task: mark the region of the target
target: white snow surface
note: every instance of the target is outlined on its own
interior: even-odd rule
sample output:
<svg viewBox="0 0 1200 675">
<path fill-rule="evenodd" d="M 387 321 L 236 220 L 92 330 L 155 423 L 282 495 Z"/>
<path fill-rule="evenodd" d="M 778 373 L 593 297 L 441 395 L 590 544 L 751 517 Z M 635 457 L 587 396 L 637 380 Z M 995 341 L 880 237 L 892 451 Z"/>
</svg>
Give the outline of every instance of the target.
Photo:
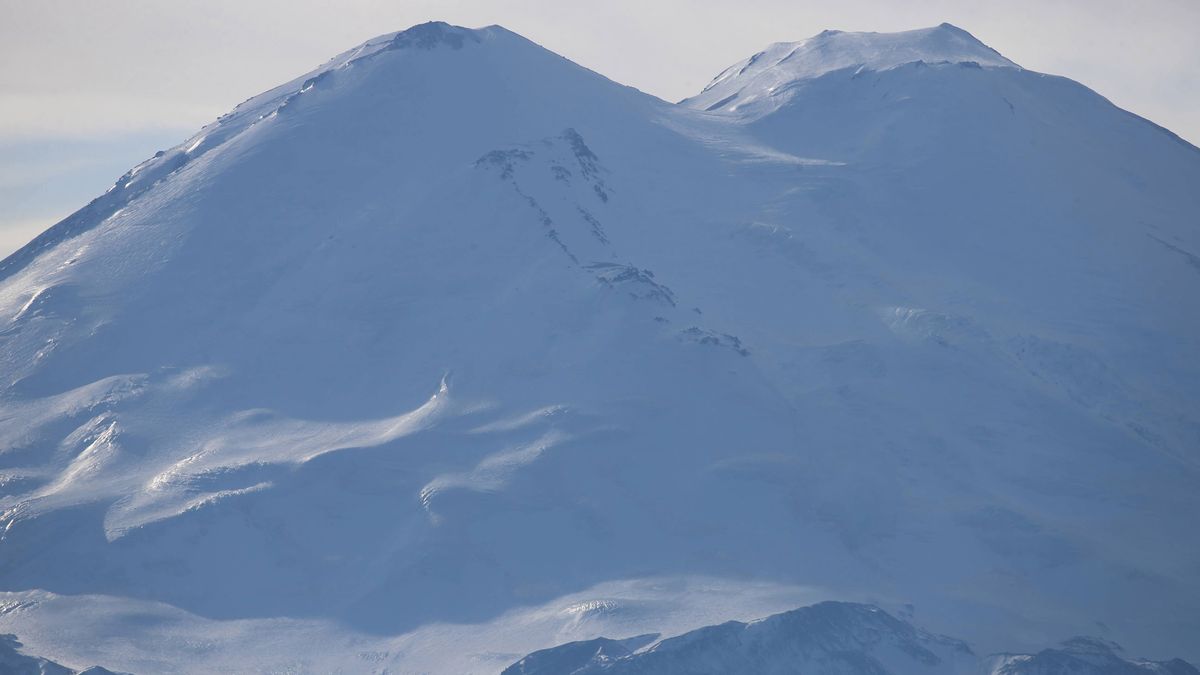
<svg viewBox="0 0 1200 675">
<path fill-rule="evenodd" d="M 857 73 L 867 70 L 885 70 L 909 63 L 969 63 L 981 66 L 1018 68 L 1018 66 L 965 31 L 947 22 L 935 27 L 894 33 L 871 33 L 828 30 L 807 40 L 772 44 L 766 49 L 730 67 L 721 73 L 698 95 L 685 100 L 683 104 L 703 110 L 757 114 L 772 110 L 788 99 L 800 83 L 838 70 L 852 69 Z"/>
<path fill-rule="evenodd" d="M 825 598 L 912 607 L 924 627 L 967 639 L 979 651 L 1035 651 L 1074 634 L 1101 634 L 1144 656 L 1200 658 L 1200 536 L 1200 150 L 1071 81 L 1020 69 L 952 26 L 898 34 L 826 34 L 798 44 L 797 68 L 766 62 L 720 80 L 687 105 L 672 105 L 605 79 L 499 27 L 471 30 L 433 23 L 376 39 L 246 104 L 122 177 L 111 190 L 0 263 L 0 623 L 36 654 L 66 665 L 138 672 L 497 672 L 524 654 L 569 640 L 650 630 L 672 634 L 729 619 L 749 619 Z M 725 85 L 742 95 L 777 79 L 790 93 L 750 112 L 700 100 Z"/>
</svg>

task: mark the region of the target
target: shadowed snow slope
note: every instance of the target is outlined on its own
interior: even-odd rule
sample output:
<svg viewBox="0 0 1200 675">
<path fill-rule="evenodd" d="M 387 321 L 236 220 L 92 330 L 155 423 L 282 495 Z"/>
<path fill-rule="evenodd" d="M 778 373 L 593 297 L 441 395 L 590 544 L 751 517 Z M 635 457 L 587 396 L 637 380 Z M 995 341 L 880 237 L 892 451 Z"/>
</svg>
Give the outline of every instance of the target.
<svg viewBox="0 0 1200 675">
<path fill-rule="evenodd" d="M 966 672 L 974 656 L 965 643 L 924 633 L 872 606 L 835 602 L 826 602 L 747 623 L 735 621 L 707 627 L 660 641 L 596 641 L 571 644 L 532 654 L 505 670 L 503 675 L 585 675 L 595 673 L 643 673 L 649 675 L 687 674 L 692 675 L 770 675 L 792 673 L 870 673 L 874 674 L 941 673 L 950 674 Z"/>
<path fill-rule="evenodd" d="M 864 673 L 883 675 L 954 673 L 989 673 L 993 675 L 1196 675 L 1199 671 L 1181 659 L 1164 662 L 1124 658 L 1117 644 L 1094 638 L 1076 638 L 1033 655 L 1002 654 L 980 659 L 962 642 L 927 633 L 872 606 L 833 602 L 826 602 L 747 623 L 733 622 L 703 628 L 658 642 L 656 634 L 621 640 L 601 638 L 567 644 L 530 654 L 504 671 L 503 675 L 595 675 L 600 673 L 658 675 L 740 675 Z"/>
<path fill-rule="evenodd" d="M 1077 637 L 1034 654 L 1005 654 L 995 655 L 990 658 L 989 675 L 1057 675 L 1065 673 L 1075 673 L 1079 675 L 1197 675 L 1200 671 L 1193 665 L 1181 659 L 1162 661 L 1127 657 L 1119 645 L 1104 639 L 1088 637 Z"/>
<path fill-rule="evenodd" d="M 497 672 L 531 650 L 606 634 L 685 630 L 829 598 L 913 607 L 929 629 L 962 636 L 982 651 L 1037 651 L 1069 635 L 1099 632 L 1143 654 L 1200 657 L 1200 547 L 1193 516 L 1200 507 L 1200 151 L 1071 81 L 1019 69 L 953 26 L 896 34 L 824 34 L 713 84 L 743 93 L 780 81 L 789 93 L 761 106 L 672 105 L 605 79 L 498 27 L 473 30 L 432 23 L 370 41 L 290 83 L 247 101 L 185 142 L 129 171 L 110 191 L 0 263 L 0 628 L 51 660 L 149 672 L 233 670 Z"/>
<path fill-rule="evenodd" d="M 6 675 L 119 675 L 102 667 L 94 666 L 81 671 L 74 670 L 43 658 L 23 654 L 20 650 L 22 644 L 11 635 L 0 635 L 0 671 Z"/>
</svg>

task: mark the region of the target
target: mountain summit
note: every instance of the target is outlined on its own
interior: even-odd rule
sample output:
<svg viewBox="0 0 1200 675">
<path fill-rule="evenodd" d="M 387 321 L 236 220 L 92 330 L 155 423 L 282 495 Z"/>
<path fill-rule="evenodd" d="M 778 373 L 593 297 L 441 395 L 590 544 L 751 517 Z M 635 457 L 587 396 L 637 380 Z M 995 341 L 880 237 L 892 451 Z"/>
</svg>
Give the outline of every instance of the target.
<svg viewBox="0 0 1200 675">
<path fill-rule="evenodd" d="M 826 31 L 801 42 L 778 43 L 722 71 L 699 95 L 682 101 L 683 105 L 711 111 L 745 112 L 748 106 L 762 107 L 766 101 L 784 99 L 796 83 L 845 69 L 883 70 L 914 62 L 937 63 L 973 63 L 981 66 L 1018 68 L 1015 64 L 965 31 L 947 22 L 935 27 L 892 33 Z"/>
<path fill-rule="evenodd" d="M 1192 515 L 1200 509 L 1200 192 L 1200 150 L 1073 82 L 1020 69 L 952 26 L 892 35 L 829 33 L 752 58 L 683 106 L 617 84 L 499 27 L 472 30 L 434 23 L 371 40 L 306 75 L 254 98 L 121 177 L 113 188 L 0 264 L 0 629 L 40 657 L 72 668 L 94 663 L 129 672 L 220 671 L 496 673 L 532 651 L 604 635 L 675 634 L 828 600 L 870 602 L 918 616 L 930 629 L 967 638 L 978 652 L 1037 652 L 1069 635 L 1100 633 L 1146 656 L 1200 657 L 1200 548 Z M 763 97 L 777 80 L 788 92 Z"/>
</svg>

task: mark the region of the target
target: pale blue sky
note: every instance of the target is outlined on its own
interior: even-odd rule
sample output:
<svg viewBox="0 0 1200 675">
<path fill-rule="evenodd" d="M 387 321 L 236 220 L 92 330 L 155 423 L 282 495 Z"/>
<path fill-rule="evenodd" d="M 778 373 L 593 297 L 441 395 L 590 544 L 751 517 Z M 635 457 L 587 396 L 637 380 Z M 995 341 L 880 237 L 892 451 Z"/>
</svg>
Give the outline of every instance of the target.
<svg viewBox="0 0 1200 675">
<path fill-rule="evenodd" d="M 693 94 L 722 69 L 773 42 L 799 40 L 826 29 L 894 31 L 951 21 L 1025 67 L 1077 79 L 1124 107 L 1169 128 L 1196 144 L 1200 135 L 1200 1 L 1030 0 L 979 2 L 964 0 L 841 0 L 835 3 L 788 0 L 612 0 L 584 2 L 537 0 L 115 0 L 0 0 L 0 257 L 107 189 L 120 174 L 158 149 L 175 144 L 240 101 L 313 68 L 331 56 L 370 37 L 434 18 L 472 27 L 498 23 L 611 78 L 672 101 Z"/>
</svg>

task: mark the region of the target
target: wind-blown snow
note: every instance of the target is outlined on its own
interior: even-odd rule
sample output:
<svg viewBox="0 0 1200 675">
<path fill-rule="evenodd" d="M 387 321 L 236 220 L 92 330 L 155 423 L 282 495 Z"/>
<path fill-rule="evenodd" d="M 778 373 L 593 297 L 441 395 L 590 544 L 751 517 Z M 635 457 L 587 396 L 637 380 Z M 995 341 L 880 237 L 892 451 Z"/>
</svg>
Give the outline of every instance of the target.
<svg viewBox="0 0 1200 675">
<path fill-rule="evenodd" d="M 885 34 L 828 30 L 801 42 L 777 43 L 722 72 L 696 96 L 685 100 L 681 104 L 703 110 L 737 112 L 741 114 L 762 114 L 777 107 L 791 96 L 795 87 L 806 80 L 844 69 L 855 69 L 856 73 L 866 70 L 885 70 L 909 63 L 968 63 L 978 66 L 1018 68 L 1018 66 L 961 29 L 944 22 L 937 27 Z"/>
<path fill-rule="evenodd" d="M 924 625 L 989 650 L 1037 651 L 1070 635 L 1100 632 L 1143 654 L 1193 658 L 1200 626 L 1200 545 L 1191 515 L 1200 507 L 1200 231 L 1200 151 L 1071 81 L 1019 69 L 958 29 L 816 36 L 773 72 L 762 62 L 709 88 L 750 93 L 776 77 L 788 92 L 761 106 L 672 105 L 607 80 L 498 27 L 471 30 L 433 23 L 373 40 L 249 102 L 121 178 L 111 190 L 0 264 L 0 588 L 10 594 L 0 624 L 38 655 L 76 667 L 92 663 L 128 671 L 353 670 L 496 672 L 528 652 L 598 635 L 673 634 L 729 619 L 748 619 L 822 598 L 913 606 Z"/>
</svg>

